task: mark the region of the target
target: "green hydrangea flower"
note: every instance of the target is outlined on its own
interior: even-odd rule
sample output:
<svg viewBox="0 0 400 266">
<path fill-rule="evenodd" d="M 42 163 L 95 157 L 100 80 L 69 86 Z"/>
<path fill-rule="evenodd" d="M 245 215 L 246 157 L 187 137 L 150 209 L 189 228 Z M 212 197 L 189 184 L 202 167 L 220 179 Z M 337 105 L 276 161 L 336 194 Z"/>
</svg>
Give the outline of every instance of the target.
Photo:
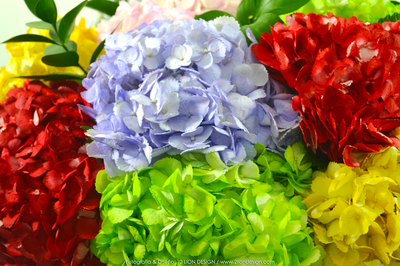
<svg viewBox="0 0 400 266">
<path fill-rule="evenodd" d="M 100 206 L 103 221 L 102 228 L 92 245 L 93 252 L 105 263 L 111 266 L 120 265 L 131 260 L 168 261 L 178 265 L 187 260 L 213 260 L 208 264 L 219 265 L 218 261 L 227 260 L 255 260 L 273 261 L 278 265 L 320 265 L 325 253 L 323 248 L 314 244 L 312 237 L 312 229 L 307 226 L 307 211 L 299 196 L 293 196 L 295 190 L 302 192 L 311 182 L 311 163 L 304 163 L 305 149 L 301 143 L 288 148 L 284 158 L 267 150 L 261 146 L 257 146 L 258 155 L 255 160 L 226 166 L 215 153 L 204 154 L 192 153 L 161 159 L 151 167 L 128 174 L 124 177 L 111 178 L 103 171 L 99 172 L 95 187 L 102 195 Z"/>
<path fill-rule="evenodd" d="M 292 13 L 298 12 L 306 14 L 312 13 L 319 14 L 327 15 L 328 11 L 339 17 L 343 17 L 347 18 L 355 16 L 360 20 L 367 22 L 373 23 L 377 22 L 382 18 L 388 15 L 391 15 L 395 13 L 399 13 L 400 9 L 400 5 L 393 4 L 390 0 L 311 0 L 305 5 L 299 9 Z M 289 14 L 281 16 L 282 20 L 286 21 L 284 19 Z"/>
</svg>

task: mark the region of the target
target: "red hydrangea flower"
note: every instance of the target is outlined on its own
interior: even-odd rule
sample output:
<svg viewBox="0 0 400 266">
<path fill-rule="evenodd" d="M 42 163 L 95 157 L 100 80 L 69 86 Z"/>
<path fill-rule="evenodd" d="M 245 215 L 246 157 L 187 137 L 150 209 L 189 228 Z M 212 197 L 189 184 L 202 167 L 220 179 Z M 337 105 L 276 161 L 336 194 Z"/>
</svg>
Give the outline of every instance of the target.
<svg viewBox="0 0 400 266">
<path fill-rule="evenodd" d="M 303 120 L 300 124 L 306 143 L 315 151 L 318 147 L 333 160 L 339 162 L 344 161 L 347 165 L 357 167 L 366 154 L 379 151 L 388 146 L 400 147 L 400 141 L 389 133 L 400 125 L 400 23 L 384 23 L 383 27 L 379 24 L 366 24 L 354 17 L 347 19 L 335 17 L 331 13 L 327 16 L 311 14 L 295 14 L 287 18 L 288 26 L 278 23 L 271 29 L 271 33 L 264 33 L 261 37 L 260 43 L 252 46 L 252 50 L 258 60 L 268 66 L 271 76 L 296 90 L 299 95 L 293 98 L 293 109 L 299 111 Z"/>
<path fill-rule="evenodd" d="M 74 82 L 59 82 L 51 83 L 51 89 L 39 81 L 25 82 L 23 88 L 12 89 L 0 107 L 0 265 L 103 265 L 90 253 L 90 240 L 96 236 L 100 227 L 99 207 L 100 196 L 95 190 L 94 183 L 97 172 L 104 167 L 97 160 L 86 155 L 84 147 L 86 140 L 82 126 L 92 126 L 94 121 L 81 111 L 77 104 L 89 106 L 79 95 L 85 88 Z"/>
</svg>

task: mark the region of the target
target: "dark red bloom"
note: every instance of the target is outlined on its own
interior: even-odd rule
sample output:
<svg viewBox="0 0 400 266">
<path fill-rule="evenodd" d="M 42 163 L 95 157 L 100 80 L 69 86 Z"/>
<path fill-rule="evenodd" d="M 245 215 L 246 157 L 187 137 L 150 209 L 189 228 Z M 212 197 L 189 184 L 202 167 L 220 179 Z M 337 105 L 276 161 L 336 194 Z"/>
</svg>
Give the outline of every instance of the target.
<svg viewBox="0 0 400 266">
<path fill-rule="evenodd" d="M 390 133 L 400 125 L 400 23 L 366 24 L 354 17 L 347 19 L 335 17 L 331 13 L 327 16 L 311 14 L 294 14 L 287 18 L 288 27 L 278 23 L 271 29 L 271 33 L 264 33 L 261 37 L 260 43 L 251 46 L 256 58 L 269 68 L 271 76 L 296 90 L 299 95 L 293 98 L 293 109 L 299 111 L 303 120 L 300 124 L 306 143 L 315 151 L 318 147 L 333 160 L 339 162 L 344 161 L 347 165 L 357 167 L 365 154 L 379 151 L 388 146 L 400 147 L 400 141 Z"/>
<path fill-rule="evenodd" d="M 59 82 L 51 83 L 51 89 L 39 81 L 25 82 L 25 87 L 12 89 L 0 107 L 0 265 L 74 265 L 103 265 L 90 252 L 90 239 L 94 238 L 99 230 L 101 222 L 98 209 L 100 196 L 95 190 L 94 183 L 97 172 L 104 167 L 97 160 L 86 155 L 84 147 L 86 140 L 82 126 L 92 126 L 94 121 L 81 111 L 77 104 L 90 105 L 80 97 L 80 93 L 85 88 L 74 82 Z"/>
</svg>

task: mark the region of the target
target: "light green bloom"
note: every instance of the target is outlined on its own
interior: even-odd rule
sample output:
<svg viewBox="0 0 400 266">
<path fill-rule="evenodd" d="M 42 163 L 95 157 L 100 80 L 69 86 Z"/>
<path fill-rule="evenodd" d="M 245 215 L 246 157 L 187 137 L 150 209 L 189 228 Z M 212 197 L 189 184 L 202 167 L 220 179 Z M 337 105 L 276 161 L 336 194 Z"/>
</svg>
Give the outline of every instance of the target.
<svg viewBox="0 0 400 266">
<path fill-rule="evenodd" d="M 388 15 L 400 12 L 400 5 L 395 5 L 389 0 L 312 0 L 299 9 L 291 13 L 302 13 L 307 14 L 311 13 L 327 15 L 328 12 L 332 12 L 335 16 L 348 18 L 354 16 L 363 21 L 373 23 L 378 22 L 382 18 Z M 285 17 L 290 14 L 280 16 L 285 21 Z"/>
<path fill-rule="evenodd" d="M 324 249 L 314 244 L 311 236 L 312 230 L 307 225 L 307 211 L 299 196 L 293 196 L 295 190 L 300 191 L 309 185 L 312 172 L 310 163 L 304 163 L 305 150 L 303 144 L 295 144 L 284 154 L 287 161 L 282 157 L 266 150 L 261 146 L 256 147 L 259 155 L 255 160 L 227 166 L 214 153 L 206 154 L 195 153 L 165 158 L 156 162 L 152 167 L 128 174 L 124 177 L 108 178 L 103 170 L 99 173 L 96 185 L 97 190 L 103 194 L 100 205 L 103 224 L 100 232 L 92 246 L 93 252 L 107 265 L 120 265 L 129 260 L 172 261 L 178 264 L 182 260 L 255 260 L 274 261 L 278 265 L 318 265 L 325 255 Z"/>
</svg>

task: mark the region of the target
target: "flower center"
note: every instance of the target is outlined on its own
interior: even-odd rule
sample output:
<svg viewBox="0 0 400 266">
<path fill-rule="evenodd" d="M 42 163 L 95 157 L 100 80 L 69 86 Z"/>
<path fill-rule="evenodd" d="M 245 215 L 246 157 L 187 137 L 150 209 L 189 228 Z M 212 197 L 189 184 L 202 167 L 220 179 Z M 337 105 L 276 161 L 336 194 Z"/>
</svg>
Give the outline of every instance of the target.
<svg viewBox="0 0 400 266">
<path fill-rule="evenodd" d="M 195 139 L 194 135 L 193 137 L 192 135 L 191 140 L 194 141 Z"/>
<path fill-rule="evenodd" d="M 210 51 L 208 49 L 204 49 L 204 53 L 208 53 Z"/>
</svg>

